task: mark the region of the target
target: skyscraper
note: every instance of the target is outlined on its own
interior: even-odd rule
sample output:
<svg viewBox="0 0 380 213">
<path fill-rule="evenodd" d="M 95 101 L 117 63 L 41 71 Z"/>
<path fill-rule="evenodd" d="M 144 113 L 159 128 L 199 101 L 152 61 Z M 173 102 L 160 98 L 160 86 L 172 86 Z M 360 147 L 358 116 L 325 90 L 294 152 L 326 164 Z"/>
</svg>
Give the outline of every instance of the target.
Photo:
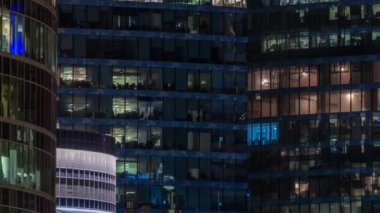
<svg viewBox="0 0 380 213">
<path fill-rule="evenodd" d="M 54 172 L 55 168 L 55 155 L 56 139 L 55 135 L 56 121 L 56 80 L 55 76 L 56 64 L 56 30 L 57 24 L 56 19 L 55 0 L 42 0 L 38 1 L 32 0 L 20 0 L 16 1 L 4 0 L 0 2 L 0 131 L 0 212 L 55 212 L 55 200 L 54 196 L 55 180 Z"/>
<path fill-rule="evenodd" d="M 69 130 L 57 130 L 57 142 L 56 187 L 57 213 L 87 213 L 91 212 L 98 213 L 111 213 L 116 211 L 116 173 L 115 142 L 112 137 L 94 133 Z"/>
<path fill-rule="evenodd" d="M 371 1 L 270 1 L 250 1 L 250 18 L 252 22 L 248 50 L 250 69 L 248 76 L 248 142 L 252 147 L 252 158 L 250 162 L 250 181 L 252 188 L 251 205 L 250 212 L 255 212 L 339 213 L 380 212 L 379 191 L 379 97 L 380 68 L 379 57 L 379 23 L 380 5 Z"/>
<path fill-rule="evenodd" d="M 246 207 L 248 186 L 246 182 L 244 163 L 247 157 L 244 153 L 246 145 L 245 106 L 246 73 L 247 69 L 245 51 L 247 40 L 245 28 L 247 11 L 245 1 L 139 1 L 111 1 L 61 0 L 59 8 L 60 20 L 60 30 L 59 61 L 61 86 L 59 90 L 59 124 L 61 129 L 71 129 L 113 135 L 119 148 L 116 168 L 117 176 L 117 212 L 123 212 L 147 206 L 154 210 L 162 210 L 204 212 L 210 211 L 229 212 L 246 212 Z"/>
</svg>

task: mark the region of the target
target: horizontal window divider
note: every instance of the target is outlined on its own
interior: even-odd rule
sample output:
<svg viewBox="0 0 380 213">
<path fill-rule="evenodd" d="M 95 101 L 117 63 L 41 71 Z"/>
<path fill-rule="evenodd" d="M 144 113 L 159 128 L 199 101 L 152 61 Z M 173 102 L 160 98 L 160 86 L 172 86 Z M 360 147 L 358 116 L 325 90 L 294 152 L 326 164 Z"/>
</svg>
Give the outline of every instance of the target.
<svg viewBox="0 0 380 213">
<path fill-rule="evenodd" d="M 202 11 L 209 12 L 228 13 L 232 13 L 245 14 L 249 11 L 245 8 L 241 7 L 232 7 L 215 5 L 215 6 L 204 4 L 206 5 L 197 5 L 177 3 L 153 2 L 149 2 L 127 1 L 103 0 L 62 0 L 58 3 L 61 5 L 81 5 L 104 6 L 114 7 L 129 8 L 138 8 L 161 9 L 179 10 Z"/>
<path fill-rule="evenodd" d="M 261 6 L 254 8 L 249 9 L 249 13 L 263 13 L 274 12 L 285 11 L 289 10 L 290 11 L 306 9 L 310 9 L 327 8 L 333 6 L 342 6 L 367 5 L 371 5 L 376 3 L 380 3 L 380 1 L 378 0 L 366 0 L 360 1 L 340 0 L 333 0 L 335 1 L 328 2 L 308 3 L 304 4 L 284 5 L 281 6 L 279 5 Z"/>
<path fill-rule="evenodd" d="M 168 180 L 169 181 L 159 180 L 128 180 L 120 178 L 119 177 L 117 183 L 118 187 L 119 187 L 123 185 L 166 185 L 178 187 L 194 187 L 209 188 L 213 188 L 234 189 L 241 189 L 243 190 L 248 189 L 248 184 L 243 182 L 227 182 L 205 181 L 188 181 Z"/>
<path fill-rule="evenodd" d="M 331 142 L 333 141 L 320 141 L 322 142 L 302 143 L 294 143 L 294 142 L 290 144 L 278 144 L 258 145 L 255 146 L 253 145 L 248 148 L 254 151 L 257 150 L 267 150 L 284 149 L 288 149 L 293 150 L 299 148 L 299 149 L 312 148 L 324 148 L 328 147 L 329 149 L 331 146 Z M 341 145 L 350 146 L 373 145 L 380 146 L 380 140 L 352 140 L 348 141 L 335 141 L 333 142 L 335 146 L 343 146 Z"/>
<path fill-rule="evenodd" d="M 362 168 L 333 168 L 331 169 L 327 168 L 315 169 L 303 171 L 289 171 L 277 172 L 279 171 L 273 172 L 257 172 L 251 173 L 247 176 L 251 179 L 276 179 L 280 178 L 299 177 L 311 177 L 326 176 L 337 175 L 358 174 L 366 174 L 379 173 L 380 171 L 380 167 L 364 167 Z"/>
<path fill-rule="evenodd" d="M 59 34 L 66 34 L 100 36 L 105 36 L 124 37 L 128 36 L 129 38 L 135 36 L 133 37 L 140 38 L 142 37 L 147 38 L 156 38 L 173 39 L 192 40 L 209 41 L 230 42 L 243 43 L 247 43 L 248 41 L 247 37 L 237 36 L 210 35 L 200 34 L 179 33 L 171 32 L 165 32 L 143 31 L 121 30 L 90 29 L 63 28 L 60 28 L 58 31 Z"/>
<path fill-rule="evenodd" d="M 252 96 L 259 95 L 282 95 L 289 94 L 300 93 L 325 92 L 331 91 L 350 90 L 371 89 L 376 89 L 380 88 L 380 82 L 376 82 L 374 83 L 360 83 L 352 84 L 330 85 L 325 85 L 319 86 L 305 87 L 283 88 L 272 89 L 257 91 L 251 91 L 247 93 Z"/>
<path fill-rule="evenodd" d="M 284 199 L 285 200 L 280 199 L 264 201 L 266 200 L 262 200 L 258 201 L 253 200 L 252 202 L 252 206 L 272 206 L 270 205 L 282 206 L 302 204 L 314 204 L 318 205 L 324 203 L 328 205 L 330 203 L 350 202 L 361 201 L 380 201 L 380 195 L 364 195 L 362 196 L 334 196 L 328 197 L 308 198 Z"/>
<path fill-rule="evenodd" d="M 251 40 L 255 40 L 255 41 L 264 39 L 268 38 L 279 39 L 287 39 L 291 37 L 303 37 L 321 35 L 337 34 L 354 33 L 370 33 L 374 31 L 380 31 L 380 27 L 376 27 L 370 26 L 372 27 L 355 27 L 343 28 L 314 31 L 307 31 L 293 32 L 283 33 L 273 34 L 269 34 L 255 35 L 248 38 Z"/>
<path fill-rule="evenodd" d="M 282 67 L 290 66 L 305 65 L 313 65 L 324 64 L 342 62 L 351 62 L 372 61 L 380 59 L 380 54 L 371 54 L 367 55 L 361 54 L 362 55 L 341 56 L 321 57 L 317 57 L 305 59 L 283 60 L 276 60 L 276 62 L 273 61 L 265 63 L 254 63 L 253 61 L 251 68 L 266 68 L 277 67 L 275 68 Z"/>
<path fill-rule="evenodd" d="M 241 130 L 245 130 L 247 126 L 243 124 L 225 123 L 198 122 L 176 121 L 151 120 L 127 119 L 122 119 L 102 118 L 98 119 L 92 118 L 85 118 L 63 117 L 59 117 L 58 120 L 61 124 L 74 124 L 72 123 L 78 124 L 101 125 L 132 125 L 145 126 L 168 127 L 186 128 L 205 129 L 220 129 Z"/>
<path fill-rule="evenodd" d="M 168 150 L 157 150 L 135 149 L 130 149 L 120 148 L 117 150 L 117 154 L 119 157 L 126 156 L 154 156 L 169 157 L 167 156 L 174 157 L 199 158 L 227 159 L 244 160 L 248 159 L 248 154 L 242 153 L 229 153 L 207 152 L 202 152 L 186 151 L 174 150 L 176 151 Z"/>
<path fill-rule="evenodd" d="M 115 66 L 134 66 L 142 68 L 169 68 L 192 69 L 196 69 L 218 71 L 247 72 L 249 66 L 237 65 L 228 65 L 212 64 L 190 63 L 173 62 L 157 61 L 131 60 L 102 59 L 89 58 L 60 58 L 59 60 L 60 66 L 65 65 L 92 65 Z"/>
<path fill-rule="evenodd" d="M 270 122 L 279 121 L 292 121 L 313 120 L 324 120 L 338 118 L 356 118 L 363 117 L 370 118 L 372 115 L 372 113 L 377 113 L 380 111 L 372 110 L 368 110 L 368 111 L 346 112 L 340 112 L 320 113 L 316 114 L 290 115 L 281 115 L 272 117 L 262 118 L 254 118 L 254 123 Z M 247 122 L 252 124 L 252 120 L 248 120 Z"/>
<path fill-rule="evenodd" d="M 166 91 L 149 90 L 119 89 L 100 89 L 78 88 L 72 88 L 74 87 L 66 88 L 62 88 L 62 87 L 58 89 L 58 94 L 93 95 L 119 96 L 124 97 L 150 97 L 173 98 L 196 99 L 202 99 L 225 100 L 234 100 L 245 101 L 247 100 L 246 96 L 242 95 L 227 94 L 215 93 L 202 93 L 188 92 Z"/>
</svg>

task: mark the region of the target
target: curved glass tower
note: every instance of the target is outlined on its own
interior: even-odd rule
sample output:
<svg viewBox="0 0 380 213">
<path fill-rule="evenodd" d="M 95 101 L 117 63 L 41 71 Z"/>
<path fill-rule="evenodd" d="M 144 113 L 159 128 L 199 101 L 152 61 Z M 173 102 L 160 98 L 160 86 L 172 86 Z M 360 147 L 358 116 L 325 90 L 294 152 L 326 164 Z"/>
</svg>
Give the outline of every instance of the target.
<svg viewBox="0 0 380 213">
<path fill-rule="evenodd" d="M 380 178 L 379 169 L 380 84 L 379 26 L 380 4 L 370 1 L 297 1 L 279 0 L 271 1 L 263 0 L 250 2 L 252 27 L 249 45 L 249 58 L 251 65 L 248 77 L 249 100 L 248 105 L 248 142 L 252 147 L 253 156 L 250 162 L 250 181 L 252 185 L 251 212 L 261 212 L 334 213 L 339 212 L 356 213 L 363 212 L 367 213 L 380 212 Z"/>
<path fill-rule="evenodd" d="M 63 130 L 57 130 L 57 141 L 56 187 L 57 213 L 111 213 L 116 211 L 116 168 L 115 147 L 115 143 L 112 137 L 99 134 L 79 131 Z"/>
<path fill-rule="evenodd" d="M 0 212 L 55 212 L 54 186 L 55 156 L 56 139 L 55 135 L 56 119 L 56 97 L 55 93 L 56 87 L 55 73 L 56 67 L 56 21 L 55 0 L 20 0 L 16 1 L 4 0 L 0 2 L 0 143 Z"/>
<path fill-rule="evenodd" d="M 113 1 L 61 0 L 59 8 L 60 18 L 60 56 L 59 123 L 61 129 L 72 129 L 112 135 L 119 147 L 117 165 L 117 212 L 133 211 L 137 209 L 150 208 L 154 211 L 213 212 L 245 212 L 248 188 L 245 177 L 244 163 L 247 157 L 244 153 L 246 144 L 245 108 L 246 66 L 245 48 L 247 43 L 245 28 L 247 12 L 245 2 L 240 0 L 144 1 Z"/>
</svg>

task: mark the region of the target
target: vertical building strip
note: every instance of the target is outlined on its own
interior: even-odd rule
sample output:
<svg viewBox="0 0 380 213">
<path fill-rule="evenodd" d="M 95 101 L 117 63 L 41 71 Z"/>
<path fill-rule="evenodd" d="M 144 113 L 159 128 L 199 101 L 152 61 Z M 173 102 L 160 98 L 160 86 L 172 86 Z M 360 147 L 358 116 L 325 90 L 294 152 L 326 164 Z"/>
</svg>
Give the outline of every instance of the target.
<svg viewBox="0 0 380 213">
<path fill-rule="evenodd" d="M 245 1 L 117 1 L 107 0 L 103 1 L 63 0 L 59 4 L 60 21 L 60 55 L 59 124 L 61 129 L 76 130 L 106 134 L 113 136 L 118 146 L 116 169 L 117 175 L 117 212 L 132 212 L 136 210 L 149 208 L 153 211 L 234 212 L 246 212 L 248 188 L 244 165 L 247 158 L 246 149 L 245 105 L 247 100 L 245 94 L 247 69 L 245 51 L 247 40 L 245 27 L 247 11 Z"/>
<path fill-rule="evenodd" d="M 57 58 L 56 57 L 56 31 L 57 25 L 56 4 L 55 0 L 23 0 L 15 1 L 5 0 L 0 3 L 0 197 L 0 212 L 55 212 L 55 206 L 55 158 L 56 138 L 55 134 L 56 124 L 56 80 L 55 75 Z"/>
</svg>

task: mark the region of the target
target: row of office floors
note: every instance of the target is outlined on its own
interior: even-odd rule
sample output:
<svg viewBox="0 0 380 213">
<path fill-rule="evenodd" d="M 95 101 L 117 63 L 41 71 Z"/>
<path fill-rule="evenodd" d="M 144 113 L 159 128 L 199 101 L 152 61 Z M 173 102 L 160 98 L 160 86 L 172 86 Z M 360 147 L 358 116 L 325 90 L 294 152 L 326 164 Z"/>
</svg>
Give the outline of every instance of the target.
<svg viewBox="0 0 380 213">
<path fill-rule="evenodd" d="M 155 212 L 241 212 L 264 213 L 374 213 L 380 211 L 379 159 L 380 119 L 380 67 L 378 51 L 380 32 L 378 28 L 380 7 L 376 1 L 290 1 L 284 0 L 244 2 L 240 1 L 208 1 L 168 2 L 61 0 L 58 8 L 62 23 L 59 32 L 59 98 L 58 121 L 60 129 L 93 132 L 112 136 L 117 146 L 116 176 L 58 168 L 61 190 L 70 183 L 75 191 L 74 195 L 57 199 L 57 204 L 65 208 L 101 208 L 107 211 L 123 212 L 148 206 Z M 105 192 L 116 191 L 116 200 L 109 199 L 106 192 L 103 198 L 93 198 L 88 201 L 77 199 L 83 186 L 94 186 Z M 95 196 L 92 189 L 86 195 Z"/>
<path fill-rule="evenodd" d="M 245 46 L 247 42 L 244 29 L 244 13 L 241 7 L 245 5 L 239 1 L 225 13 L 223 7 L 208 5 L 210 9 L 194 11 L 196 1 L 188 4 L 189 9 L 165 8 L 167 9 L 144 7 L 158 3 L 143 3 L 141 10 L 129 6 L 138 2 L 118 2 L 108 1 L 106 8 L 101 2 L 61 1 L 59 8 L 62 22 L 59 31 L 60 44 L 59 49 L 60 78 L 59 101 L 59 129 L 104 133 L 113 137 L 118 151 L 115 169 L 116 212 L 127 212 L 148 207 L 154 212 L 246 212 L 249 195 L 245 169 L 246 153 L 246 129 L 244 124 L 246 115 L 244 91 L 246 87 Z M 75 196 L 64 198 L 62 197 L 56 201 L 64 208 L 103 205 L 84 201 L 75 201 Z M 59 175 L 70 179 L 73 171 L 59 169 Z M 79 181 L 73 188 L 82 187 Z M 211 5 L 224 4 L 216 1 Z"/>
<path fill-rule="evenodd" d="M 379 212 L 379 164 L 378 153 L 379 149 L 378 78 L 380 71 L 378 66 L 377 33 L 379 6 L 376 2 L 334 1 L 325 2 L 297 1 L 257 1 L 247 6 L 252 9 L 251 18 L 253 22 L 247 56 L 254 66 L 248 72 L 248 103 L 247 107 L 248 131 L 248 142 L 252 147 L 248 167 L 248 177 L 252 195 L 250 201 L 249 211 L 256 213 L 370 213 Z M 359 27 L 364 31 L 358 32 Z"/>
<path fill-rule="evenodd" d="M 32 1 L 12 1 L 6 0 L 0 2 L 0 212 L 4 213 L 23 212 L 55 212 L 55 202 L 54 177 L 56 138 L 55 134 L 56 118 L 56 74 L 57 65 L 56 56 L 56 37 L 57 20 L 54 0 Z"/>
</svg>

